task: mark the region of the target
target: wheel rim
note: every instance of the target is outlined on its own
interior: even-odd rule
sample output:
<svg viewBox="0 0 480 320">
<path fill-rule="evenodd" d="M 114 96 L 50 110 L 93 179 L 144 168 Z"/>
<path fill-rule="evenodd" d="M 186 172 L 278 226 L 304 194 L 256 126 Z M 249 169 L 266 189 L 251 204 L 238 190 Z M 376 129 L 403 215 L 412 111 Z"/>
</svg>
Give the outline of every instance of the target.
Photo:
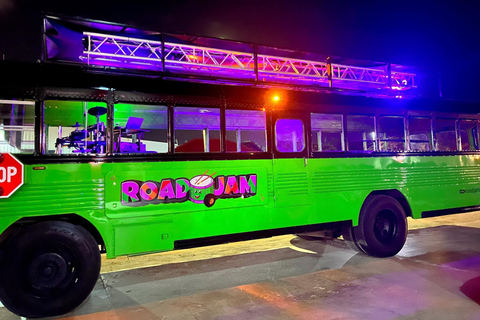
<svg viewBox="0 0 480 320">
<path fill-rule="evenodd" d="M 383 244 L 389 244 L 393 242 L 397 236 L 398 227 L 398 223 L 397 218 L 394 212 L 389 210 L 383 210 L 376 215 L 374 227 L 374 233 L 377 240 Z"/>
<path fill-rule="evenodd" d="M 41 297 L 50 295 L 55 291 L 59 294 L 61 294 L 62 289 L 66 288 L 75 283 L 75 279 L 77 271 L 75 267 L 77 265 L 76 260 L 72 252 L 68 248 L 62 247 L 58 247 L 50 251 L 37 254 L 32 260 L 28 268 L 28 280 L 30 284 L 30 290 L 31 294 Z"/>
</svg>

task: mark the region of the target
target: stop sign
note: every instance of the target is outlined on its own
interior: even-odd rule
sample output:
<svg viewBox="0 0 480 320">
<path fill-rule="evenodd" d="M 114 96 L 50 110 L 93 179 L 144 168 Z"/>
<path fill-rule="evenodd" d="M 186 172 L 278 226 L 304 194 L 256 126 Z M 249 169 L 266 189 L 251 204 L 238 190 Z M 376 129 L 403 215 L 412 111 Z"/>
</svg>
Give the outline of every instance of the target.
<svg viewBox="0 0 480 320">
<path fill-rule="evenodd" d="M 8 153 L 0 154 L 0 198 L 7 198 L 11 196 L 19 187 L 23 185 L 24 179 L 24 168 L 22 163 L 18 161 L 15 157 Z"/>
</svg>

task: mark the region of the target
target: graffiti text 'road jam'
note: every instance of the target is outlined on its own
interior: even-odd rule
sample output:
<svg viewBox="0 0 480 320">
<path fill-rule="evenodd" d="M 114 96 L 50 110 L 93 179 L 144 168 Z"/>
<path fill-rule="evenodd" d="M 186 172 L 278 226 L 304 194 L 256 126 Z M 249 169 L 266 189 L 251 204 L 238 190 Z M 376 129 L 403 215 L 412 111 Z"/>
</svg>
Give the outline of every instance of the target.
<svg viewBox="0 0 480 320">
<path fill-rule="evenodd" d="M 189 200 L 195 203 L 204 204 L 208 207 L 211 207 L 217 199 L 234 198 L 247 198 L 255 195 L 257 191 L 257 175 L 253 174 L 224 176 L 220 175 L 215 177 L 204 174 L 195 176 L 189 180 L 185 178 L 179 178 L 175 179 L 167 178 L 160 181 L 149 181 L 127 180 L 122 182 L 121 191 L 121 203 L 125 206 L 143 206 L 149 204 L 172 203 L 184 202 Z"/>
</svg>

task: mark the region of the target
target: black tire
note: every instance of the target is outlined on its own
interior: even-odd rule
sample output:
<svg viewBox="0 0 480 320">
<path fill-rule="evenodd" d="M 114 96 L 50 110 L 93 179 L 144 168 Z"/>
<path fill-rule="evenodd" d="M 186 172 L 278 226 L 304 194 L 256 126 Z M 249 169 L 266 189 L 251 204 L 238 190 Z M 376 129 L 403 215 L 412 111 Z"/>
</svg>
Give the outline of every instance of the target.
<svg viewBox="0 0 480 320">
<path fill-rule="evenodd" d="M 205 206 L 210 207 L 212 207 L 216 201 L 215 196 L 211 194 L 209 194 L 205 196 L 204 202 Z"/>
<path fill-rule="evenodd" d="M 18 315 L 29 318 L 36 318 L 60 315 L 69 312 L 81 304 L 88 296 L 94 287 L 99 275 L 101 262 L 99 249 L 96 241 L 91 234 L 82 227 L 65 222 L 53 221 L 39 223 L 26 227 L 6 241 L 2 246 L 0 252 L 0 300 L 9 310 Z"/>
<path fill-rule="evenodd" d="M 397 254 L 403 247 L 406 240 L 408 227 L 405 212 L 401 204 L 394 198 L 384 195 L 376 195 L 367 198 L 361 209 L 358 226 L 344 229 L 342 233 L 347 245 L 351 248 L 371 256 L 382 257 L 388 257 Z"/>
</svg>

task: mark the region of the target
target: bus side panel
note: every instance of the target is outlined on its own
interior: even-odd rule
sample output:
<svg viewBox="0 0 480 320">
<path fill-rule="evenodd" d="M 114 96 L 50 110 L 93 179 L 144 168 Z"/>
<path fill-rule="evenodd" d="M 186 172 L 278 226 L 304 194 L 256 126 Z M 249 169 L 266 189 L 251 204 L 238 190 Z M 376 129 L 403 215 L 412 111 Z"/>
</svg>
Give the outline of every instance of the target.
<svg viewBox="0 0 480 320">
<path fill-rule="evenodd" d="M 337 164 L 340 159 L 329 160 L 323 159 L 274 159 L 274 172 L 275 208 L 272 216 L 273 225 L 277 228 L 316 224 L 348 220 L 356 220 L 362 203 L 367 193 L 364 191 L 352 193 L 343 191 L 340 183 L 338 190 L 332 190 L 328 180 L 338 175 Z"/>
<path fill-rule="evenodd" d="M 480 205 L 480 169 L 478 156 L 449 156 L 411 157 L 398 156 L 394 157 L 340 158 L 330 159 L 313 159 L 309 161 L 309 166 L 316 211 L 324 217 L 319 220 L 323 222 L 343 220 L 352 220 L 355 226 L 363 202 L 370 193 L 375 191 L 398 190 L 404 195 L 412 210 L 413 218 L 420 218 L 422 212 L 476 206 Z"/>
<path fill-rule="evenodd" d="M 410 161 L 412 165 L 408 172 L 407 186 L 404 193 L 411 199 L 410 203 L 413 214 L 413 218 L 420 218 L 425 211 L 434 211 L 459 208 L 472 207 L 480 205 L 480 157 L 472 155 L 466 155 L 462 156 L 412 157 Z"/>
<path fill-rule="evenodd" d="M 110 165 L 110 171 L 106 177 L 106 216 L 114 221 L 116 246 L 115 251 L 117 255 L 139 252 L 169 250 L 173 248 L 174 241 L 267 229 L 271 227 L 270 194 L 271 160 L 259 160 L 237 161 L 200 161 L 121 163 Z M 209 199 L 214 202 L 208 204 Z"/>
<path fill-rule="evenodd" d="M 288 207 L 294 207 L 289 210 L 305 212 L 309 210 L 301 209 L 301 207 L 311 205 L 312 201 L 311 193 L 310 180 L 308 173 L 307 162 L 302 158 L 296 159 L 273 159 L 274 182 L 275 202 L 275 208 Z M 298 217 L 298 214 L 294 215 Z M 280 217 L 279 220 L 283 220 Z"/>
<path fill-rule="evenodd" d="M 59 215 L 75 214 L 82 217 L 91 223 L 97 229 L 104 240 L 109 257 L 113 255 L 113 232 L 104 212 L 105 198 L 105 189 L 104 176 L 102 164 L 91 163 L 87 164 L 65 164 L 45 164 L 34 166 L 29 165 L 25 166 L 25 183 L 10 198 L 0 200 L 1 223 L 0 228 L 6 228 L 11 222 L 26 218 L 46 217 L 51 216 L 53 220 Z M 44 169 L 32 169 L 37 166 Z"/>
<path fill-rule="evenodd" d="M 390 189 L 398 186 L 382 176 L 383 171 L 379 169 L 385 164 L 380 163 L 378 158 L 358 158 L 354 159 L 340 158 L 327 158 L 323 159 L 311 159 L 308 164 L 312 187 L 315 213 L 319 222 L 352 221 L 353 225 L 357 224 L 360 210 L 364 201 L 368 195 L 374 190 Z"/>
</svg>

